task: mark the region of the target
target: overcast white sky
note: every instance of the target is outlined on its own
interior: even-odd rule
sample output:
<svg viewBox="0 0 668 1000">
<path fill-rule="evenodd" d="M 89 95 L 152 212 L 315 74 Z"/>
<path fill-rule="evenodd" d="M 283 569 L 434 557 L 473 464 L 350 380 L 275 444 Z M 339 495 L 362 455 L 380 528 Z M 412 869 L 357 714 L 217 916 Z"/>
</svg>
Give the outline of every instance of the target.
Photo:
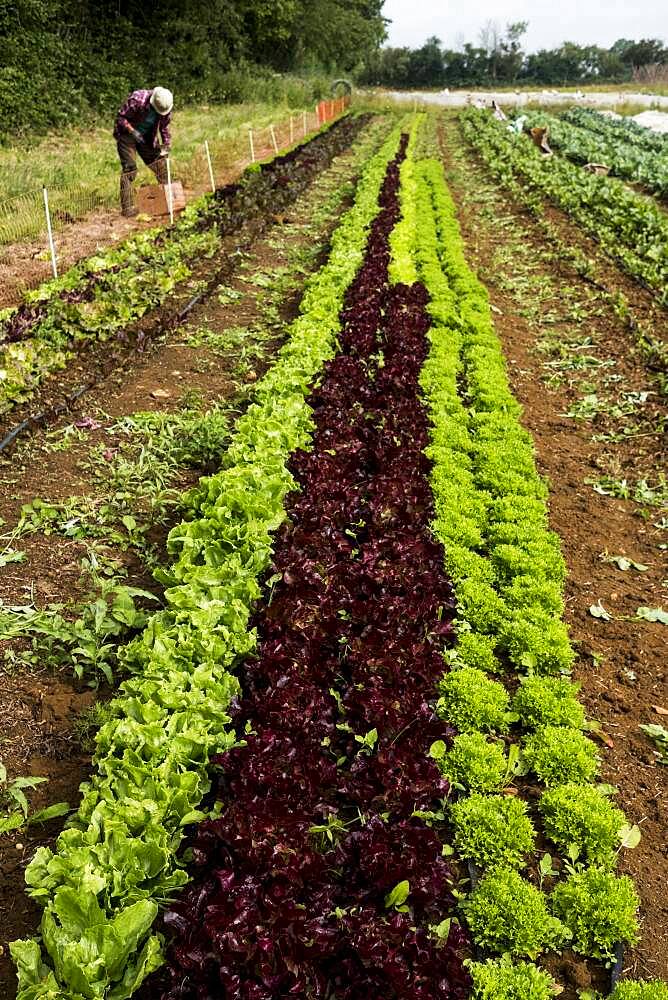
<svg viewBox="0 0 668 1000">
<path fill-rule="evenodd" d="M 565 40 L 608 47 L 618 38 L 660 38 L 668 42 L 668 0 L 536 0 L 479 0 L 467 3 L 454 0 L 385 0 L 383 14 L 390 20 L 388 45 L 420 46 L 431 34 L 439 37 L 445 47 L 457 48 L 463 40 L 477 43 L 479 29 L 490 19 L 497 21 L 502 28 L 510 21 L 526 20 L 530 23 L 523 46 L 529 51 L 557 46 Z"/>
</svg>

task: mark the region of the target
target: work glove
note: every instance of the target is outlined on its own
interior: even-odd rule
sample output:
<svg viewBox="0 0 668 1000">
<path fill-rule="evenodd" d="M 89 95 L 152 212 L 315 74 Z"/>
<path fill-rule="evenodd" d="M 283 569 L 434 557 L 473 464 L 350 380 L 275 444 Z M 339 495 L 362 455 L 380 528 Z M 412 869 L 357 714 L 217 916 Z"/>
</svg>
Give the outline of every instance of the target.
<svg viewBox="0 0 668 1000">
<path fill-rule="evenodd" d="M 163 158 L 165 159 L 170 155 L 170 151 L 168 148 L 162 147 L 159 152 L 159 158 Z"/>
<path fill-rule="evenodd" d="M 129 131 L 131 135 L 137 144 L 139 145 L 144 143 L 144 138 L 140 132 L 133 128 Z"/>
</svg>

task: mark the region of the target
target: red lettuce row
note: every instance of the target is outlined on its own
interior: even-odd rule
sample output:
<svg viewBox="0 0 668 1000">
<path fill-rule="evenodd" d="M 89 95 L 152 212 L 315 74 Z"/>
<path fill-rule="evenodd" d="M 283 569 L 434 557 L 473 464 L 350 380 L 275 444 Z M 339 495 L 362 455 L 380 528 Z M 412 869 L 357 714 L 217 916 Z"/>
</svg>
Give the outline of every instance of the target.
<svg viewBox="0 0 668 1000">
<path fill-rule="evenodd" d="M 315 429 L 312 452 L 295 454 L 291 470 L 300 489 L 287 499 L 288 520 L 277 537 L 264 603 L 255 615 L 259 649 L 240 668 L 241 696 L 232 714 L 243 745 L 217 757 L 217 818 L 201 822 L 191 841 L 193 882 L 163 916 L 169 943 L 167 966 L 147 986 L 143 995 L 152 1000 L 198 1000 L 212 995 L 230 1000 L 268 1000 L 278 997 L 349 1000 L 462 1000 L 470 994 L 470 979 L 462 963 L 466 939 L 453 915 L 456 874 L 443 856 L 440 809 L 448 787 L 427 751 L 435 740 L 450 740 L 454 730 L 434 714 L 433 697 L 443 668 L 442 647 L 452 641 L 453 593 L 443 570 L 443 552 L 429 531 L 433 511 L 427 457 L 428 425 L 417 382 L 427 351 L 426 293 L 420 285 L 388 287 L 389 235 L 398 219 L 399 164 L 405 153 L 405 140 L 380 192 L 382 209 L 371 230 L 364 265 L 347 295 L 342 317 L 341 349 L 310 398 Z"/>
</svg>

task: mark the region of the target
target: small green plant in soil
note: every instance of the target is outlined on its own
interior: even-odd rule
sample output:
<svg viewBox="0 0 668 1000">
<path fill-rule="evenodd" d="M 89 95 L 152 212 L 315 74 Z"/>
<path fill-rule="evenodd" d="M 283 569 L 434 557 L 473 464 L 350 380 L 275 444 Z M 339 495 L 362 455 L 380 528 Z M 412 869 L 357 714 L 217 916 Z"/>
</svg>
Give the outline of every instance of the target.
<svg viewBox="0 0 668 1000">
<path fill-rule="evenodd" d="M 623 812 L 612 804 L 600 790 L 592 786 L 566 783 L 544 791 L 539 803 L 539 809 L 543 816 L 545 834 L 562 850 L 610 868 L 615 861 L 626 820 Z"/>
<path fill-rule="evenodd" d="M 89 601 L 67 609 L 62 604 L 53 604 L 42 610 L 28 607 L 2 609 L 0 620 L 0 627 L 4 636 L 30 638 L 30 649 L 20 654 L 20 658 L 29 663 L 40 663 L 47 659 L 52 663 L 61 664 L 72 670 L 76 678 L 96 687 L 102 677 L 111 686 L 117 661 L 118 647 L 120 643 L 143 628 L 149 616 L 137 603 L 138 597 L 145 601 L 155 601 L 157 597 L 147 591 L 120 583 L 117 578 L 96 577 Z"/>
<path fill-rule="evenodd" d="M 638 938 L 637 911 L 641 901 L 629 876 L 618 877 L 598 867 L 593 867 L 572 873 L 567 880 L 556 887 L 551 896 L 551 906 L 554 913 L 571 930 L 573 950 L 589 957 L 610 960 L 614 957 L 615 947 L 620 942 L 634 944 Z"/>
<path fill-rule="evenodd" d="M 430 754 L 437 762 L 443 774 L 456 789 L 487 793 L 500 790 L 506 782 L 509 770 L 509 762 L 504 752 L 502 744 L 490 741 L 483 733 L 459 734 L 454 740 L 452 749 L 447 753 L 444 741 L 437 741 L 430 747 Z"/>
<path fill-rule="evenodd" d="M 668 1000 L 668 984 L 659 980 L 651 981 L 638 980 L 640 981 L 625 981 L 618 983 L 608 1000 Z"/>
<path fill-rule="evenodd" d="M 570 782 L 584 785 L 594 780 L 597 773 L 600 761 L 594 743 L 577 730 L 565 727 L 548 725 L 540 727 L 536 732 L 525 739 L 522 746 L 522 755 L 525 764 L 540 780 L 549 786 Z"/>
<path fill-rule="evenodd" d="M 554 1000 L 557 992 L 556 984 L 549 974 L 532 963 L 521 961 L 514 963 L 505 955 L 502 959 L 467 963 L 473 980 L 473 1000 Z"/>
<path fill-rule="evenodd" d="M 561 921 L 549 913 L 544 895 L 514 871 L 499 868 L 486 875 L 463 905 L 463 911 L 474 939 L 479 946 L 495 953 L 534 959 L 546 948 L 557 947 L 568 938 L 568 933 Z"/>
<path fill-rule="evenodd" d="M 441 697 L 438 703 L 438 711 L 462 732 L 489 731 L 506 732 L 509 727 L 509 697 L 503 685 L 491 679 L 482 671 L 472 667 L 464 667 L 452 671 L 444 677 L 440 684 Z"/>
<path fill-rule="evenodd" d="M 455 844 L 461 856 L 470 859 L 482 867 L 501 866 L 507 868 L 516 868 L 522 866 L 535 845 L 535 831 L 527 815 L 527 804 L 518 798 L 475 793 L 454 803 L 450 808 L 450 817 L 455 833 Z"/>
<path fill-rule="evenodd" d="M 54 818 L 66 815 L 70 808 L 68 802 L 60 802 L 36 811 L 30 814 L 30 806 L 26 792 L 30 791 L 49 780 L 45 777 L 33 776 L 18 776 L 12 779 L 8 778 L 6 767 L 0 761 L 0 835 L 19 829 L 27 823 L 42 823 Z"/>
<path fill-rule="evenodd" d="M 656 748 L 658 763 L 668 766 L 668 730 L 660 724 L 641 724 L 639 727 L 654 744 Z"/>
<path fill-rule="evenodd" d="M 534 675 L 522 678 L 512 702 L 512 707 L 525 727 L 534 728 L 544 725 L 569 726 L 578 729 L 584 728 L 585 722 L 584 710 L 577 697 L 580 685 L 564 678 L 554 677 L 541 677 Z"/>
</svg>

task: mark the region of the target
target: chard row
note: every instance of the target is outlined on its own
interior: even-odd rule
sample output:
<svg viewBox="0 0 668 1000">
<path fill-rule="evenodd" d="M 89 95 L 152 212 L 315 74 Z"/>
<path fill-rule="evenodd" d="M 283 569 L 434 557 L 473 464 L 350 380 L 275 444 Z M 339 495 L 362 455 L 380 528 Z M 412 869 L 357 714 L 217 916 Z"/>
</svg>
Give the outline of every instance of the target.
<svg viewBox="0 0 668 1000">
<path fill-rule="evenodd" d="M 492 322 L 486 290 L 468 266 L 452 200 L 437 159 L 407 160 L 401 171 L 405 225 L 394 238 L 393 280 L 412 282 L 416 273 L 429 292 L 431 352 L 422 372 L 422 385 L 433 425 L 429 450 L 435 506 L 434 533 L 444 546 L 446 567 L 454 582 L 458 606 L 458 642 L 441 683 L 438 713 L 459 730 L 450 749 L 440 740 L 430 751 L 453 788 L 448 811 L 457 854 L 472 863 L 472 890 L 460 907 L 481 960 L 469 963 L 478 1000 L 550 1000 L 557 985 L 535 962 L 544 951 L 567 949 L 611 965 L 621 942 L 636 942 L 639 899 L 631 879 L 613 874 L 620 848 L 637 840 L 638 832 L 610 800 L 611 788 L 596 784 L 600 761 L 596 745 L 584 734 L 588 727 L 575 683 L 568 678 L 574 657 L 562 616 L 565 567 L 557 536 L 548 529 L 547 488 L 536 470 L 531 436 L 520 426 L 521 408 L 510 391 L 501 347 Z M 668 1000 L 668 987 L 662 983 L 627 982 L 616 986 L 614 1000 Z M 525 775 L 542 790 L 536 811 L 508 789 L 513 779 Z M 537 818 L 544 836 L 554 845 L 560 858 L 537 852 Z M 529 865 L 535 872 L 531 881 L 521 873 Z M 554 886 L 550 893 L 542 890 L 546 881 Z"/>
<path fill-rule="evenodd" d="M 168 545 L 175 562 L 165 578 L 168 609 L 153 616 L 143 635 L 126 649 L 123 663 L 133 676 L 124 682 L 111 707 L 113 716 L 100 730 L 94 762 L 97 771 L 87 785 L 77 815 L 59 837 L 55 851 L 39 848 L 26 873 L 29 894 L 44 907 L 41 928 L 42 941 L 18 941 L 10 946 L 19 973 L 19 1000 L 126 1000 L 162 962 L 162 940 L 151 930 L 160 904 L 171 898 L 188 879 L 177 857 L 185 826 L 204 817 L 198 808 L 209 787 L 209 757 L 233 746 L 234 734 L 227 729 L 229 703 L 239 694 L 239 684 L 232 671 L 237 660 L 254 649 L 255 638 L 248 621 L 259 592 L 258 576 L 269 564 L 273 534 L 284 518 L 284 497 L 296 485 L 286 465 L 293 450 L 308 447 L 312 425 L 305 396 L 312 381 L 335 350 L 344 295 L 361 264 L 369 226 L 379 210 L 378 199 L 387 164 L 398 149 L 400 130 L 396 129 L 368 163 L 357 186 L 355 201 L 333 236 L 329 261 L 309 283 L 300 310 L 277 362 L 258 386 L 256 401 L 239 422 L 221 472 L 202 482 L 191 498 L 194 519 L 172 530 Z"/>
</svg>

